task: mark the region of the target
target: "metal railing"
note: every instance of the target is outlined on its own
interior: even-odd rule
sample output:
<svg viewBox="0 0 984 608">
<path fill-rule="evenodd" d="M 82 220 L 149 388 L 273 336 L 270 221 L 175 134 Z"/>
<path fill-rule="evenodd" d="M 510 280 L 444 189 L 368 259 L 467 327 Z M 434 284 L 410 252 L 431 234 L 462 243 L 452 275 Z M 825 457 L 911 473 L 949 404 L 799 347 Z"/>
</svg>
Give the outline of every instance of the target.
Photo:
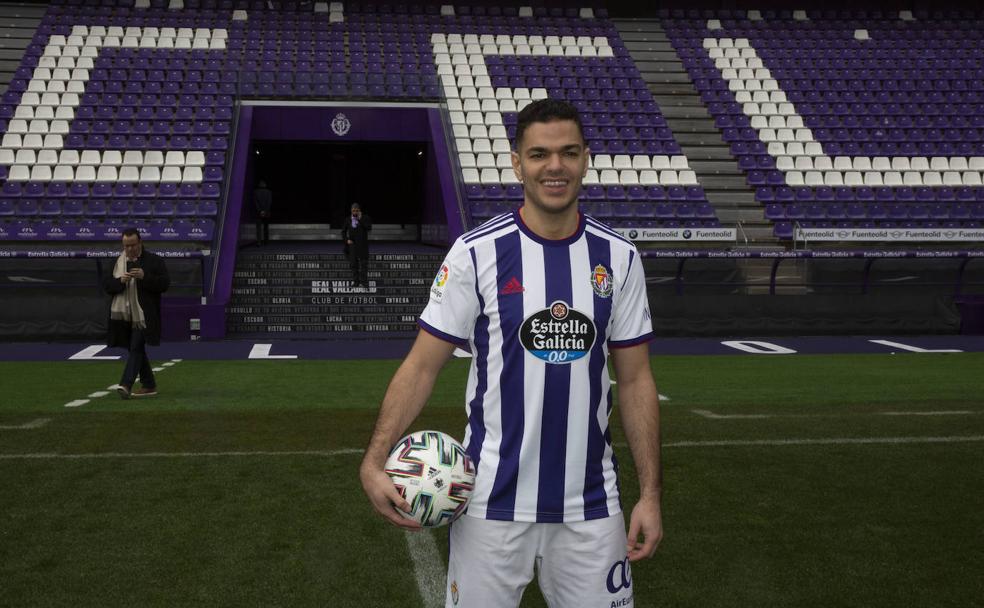
<svg viewBox="0 0 984 608">
<path fill-rule="evenodd" d="M 942 287 L 953 297 L 964 296 L 971 287 L 984 290 L 984 250 L 791 250 L 757 250 L 646 249 L 639 253 L 644 260 L 676 260 L 675 268 L 659 277 L 648 271 L 651 289 L 671 285 L 676 295 L 684 295 L 687 287 L 693 290 L 704 288 L 720 289 L 724 288 L 745 289 L 761 287 L 764 279 L 769 295 L 776 295 L 779 288 L 803 288 L 806 292 L 819 288 L 846 288 L 843 293 L 869 294 L 875 286 L 881 289 L 892 289 Z M 789 260 L 804 263 L 837 260 L 865 260 L 855 280 L 837 282 L 814 279 L 779 282 L 781 264 Z M 687 261 L 698 260 L 732 260 L 732 269 L 753 260 L 771 260 L 767 279 L 750 268 L 739 269 L 744 279 L 731 282 L 687 279 Z M 940 269 L 926 278 L 911 275 L 904 281 L 876 283 L 873 277 L 875 264 L 891 260 L 940 260 Z M 968 266 L 975 261 L 980 265 L 981 278 L 968 280 Z M 947 260 L 954 261 L 951 265 L 943 264 Z"/>
</svg>

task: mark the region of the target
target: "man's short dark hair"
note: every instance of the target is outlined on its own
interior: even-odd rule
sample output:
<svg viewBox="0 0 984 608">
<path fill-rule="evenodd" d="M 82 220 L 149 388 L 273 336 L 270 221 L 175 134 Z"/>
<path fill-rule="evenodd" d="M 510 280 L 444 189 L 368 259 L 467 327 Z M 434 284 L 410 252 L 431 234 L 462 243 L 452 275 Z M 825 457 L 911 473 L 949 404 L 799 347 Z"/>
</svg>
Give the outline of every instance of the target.
<svg viewBox="0 0 984 608">
<path fill-rule="evenodd" d="M 575 122 L 582 140 L 585 146 L 583 125 L 577 108 L 568 102 L 562 100 L 546 98 L 534 101 L 518 112 L 515 138 L 514 142 L 515 150 L 519 151 L 526 128 L 536 122 L 544 123 L 559 120 L 570 120 Z"/>
<path fill-rule="evenodd" d="M 142 240 L 139 229 L 130 227 L 132 228 L 127 228 L 122 231 L 122 237 L 133 236 L 137 236 L 138 241 Z"/>
</svg>

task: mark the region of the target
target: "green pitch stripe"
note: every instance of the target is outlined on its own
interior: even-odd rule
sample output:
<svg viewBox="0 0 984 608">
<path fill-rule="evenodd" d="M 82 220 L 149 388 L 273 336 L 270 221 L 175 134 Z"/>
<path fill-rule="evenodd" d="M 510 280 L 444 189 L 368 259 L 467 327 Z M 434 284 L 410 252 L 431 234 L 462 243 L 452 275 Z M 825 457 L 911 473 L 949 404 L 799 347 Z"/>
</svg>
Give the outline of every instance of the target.
<svg viewBox="0 0 984 608">
<path fill-rule="evenodd" d="M 791 446 L 816 445 L 891 445 L 912 444 L 975 443 L 984 442 L 984 435 L 970 435 L 966 436 L 919 436 L 897 437 L 810 438 L 687 441 L 668 442 L 663 444 L 664 448 L 720 447 Z M 327 457 L 362 454 L 363 449 L 352 448 L 326 451 L 311 450 L 307 451 L 243 451 L 203 452 L 89 453 L 68 454 L 42 453 L 0 454 L 0 460 L 67 460 L 129 458 L 169 458 L 278 457 L 304 456 Z M 616 447 L 627 447 L 627 444 L 616 444 Z"/>
</svg>

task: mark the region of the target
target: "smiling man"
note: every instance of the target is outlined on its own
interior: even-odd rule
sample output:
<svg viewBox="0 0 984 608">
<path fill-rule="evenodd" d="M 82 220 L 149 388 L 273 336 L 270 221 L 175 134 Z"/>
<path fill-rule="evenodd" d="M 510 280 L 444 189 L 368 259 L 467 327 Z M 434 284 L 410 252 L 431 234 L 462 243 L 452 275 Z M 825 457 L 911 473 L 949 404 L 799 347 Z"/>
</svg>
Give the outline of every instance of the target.
<svg viewBox="0 0 984 608">
<path fill-rule="evenodd" d="M 662 537 L 658 394 L 650 371 L 647 342 L 653 337 L 642 266 L 636 247 L 606 226 L 579 213 L 577 199 L 590 157 L 576 108 L 565 102 L 547 99 L 528 104 L 518 115 L 513 168 L 525 191 L 523 207 L 495 218 L 459 238 L 450 250 L 430 290 L 430 301 L 420 317 L 418 340 L 390 383 L 360 473 L 364 488 L 377 512 L 402 528 L 416 528 L 395 509 L 410 509 L 382 469 L 388 452 L 424 407 L 439 371 L 457 345 L 473 354 L 465 401 L 468 418 L 464 445 L 477 466 L 476 482 L 467 513 L 451 525 L 446 606 L 515 608 L 536 572 L 542 593 L 551 607 L 630 606 L 634 602 L 629 562 L 651 557 Z M 610 353 L 619 388 L 618 406 L 638 474 L 641 498 L 632 510 L 626 534 L 608 422 L 612 397 L 607 363 Z"/>
</svg>

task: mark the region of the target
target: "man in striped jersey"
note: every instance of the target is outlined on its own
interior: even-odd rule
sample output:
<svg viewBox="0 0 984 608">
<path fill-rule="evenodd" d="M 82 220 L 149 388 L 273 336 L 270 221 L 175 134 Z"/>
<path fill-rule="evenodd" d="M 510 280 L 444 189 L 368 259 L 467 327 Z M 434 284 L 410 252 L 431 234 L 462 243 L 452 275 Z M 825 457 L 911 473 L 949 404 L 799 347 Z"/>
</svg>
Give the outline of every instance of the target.
<svg viewBox="0 0 984 608">
<path fill-rule="evenodd" d="M 569 103 L 544 99 L 526 106 L 518 118 L 513 167 L 524 188 L 524 204 L 520 210 L 494 218 L 456 240 L 431 286 L 430 300 L 419 320 L 421 330 L 412 349 L 390 383 L 360 471 L 363 486 L 374 507 L 394 524 L 409 529 L 417 527 L 395 510 L 409 508 L 382 469 L 388 452 L 424 407 L 439 371 L 457 345 L 473 354 L 466 395 L 468 422 L 464 443 L 477 467 L 476 485 L 466 514 L 451 525 L 446 607 L 516 607 L 535 572 L 548 605 L 561 608 L 629 606 L 633 601 L 630 562 L 652 556 L 662 536 L 658 395 L 649 365 L 648 346 L 652 331 L 641 261 L 635 247 L 609 228 L 578 211 L 577 196 L 590 159 L 577 110 Z M 639 477 L 640 499 L 631 512 L 627 535 L 622 514 L 608 420 L 612 404 L 607 363 L 610 352 L 618 385 L 620 414 Z"/>
</svg>

